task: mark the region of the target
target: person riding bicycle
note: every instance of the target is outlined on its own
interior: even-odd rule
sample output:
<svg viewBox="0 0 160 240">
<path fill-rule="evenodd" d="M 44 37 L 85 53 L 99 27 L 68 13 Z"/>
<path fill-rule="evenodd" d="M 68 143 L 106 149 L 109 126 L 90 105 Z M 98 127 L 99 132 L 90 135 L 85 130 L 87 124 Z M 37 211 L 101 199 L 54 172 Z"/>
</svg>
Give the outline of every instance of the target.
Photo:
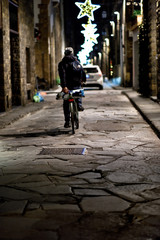
<svg viewBox="0 0 160 240">
<path fill-rule="evenodd" d="M 59 62 L 58 66 L 58 70 L 60 78 L 60 84 L 64 93 L 68 93 L 70 91 L 68 90 L 80 89 L 82 86 L 83 82 L 86 82 L 86 75 L 80 63 L 74 55 L 74 51 L 72 47 L 67 47 L 65 50 L 63 59 Z M 63 107 L 65 122 L 64 127 L 66 128 L 70 127 L 70 119 L 69 102 L 66 100 L 65 99 L 63 103 Z M 83 111 L 84 109 L 82 105 L 82 100 L 83 99 L 79 98 L 77 100 L 76 98 L 78 109 L 78 111 Z"/>
</svg>

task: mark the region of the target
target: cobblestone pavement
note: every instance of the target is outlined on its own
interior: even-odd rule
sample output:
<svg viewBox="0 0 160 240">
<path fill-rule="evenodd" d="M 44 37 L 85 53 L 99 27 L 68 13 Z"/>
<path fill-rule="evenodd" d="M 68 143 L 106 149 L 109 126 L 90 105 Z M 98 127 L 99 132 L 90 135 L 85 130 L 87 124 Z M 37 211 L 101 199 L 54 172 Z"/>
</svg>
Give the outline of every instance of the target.
<svg viewBox="0 0 160 240">
<path fill-rule="evenodd" d="M 131 104 L 126 96 L 121 94 L 119 90 L 108 89 L 101 91 L 86 91 L 86 96 L 83 100 L 85 111 L 80 113 L 80 129 L 72 136 L 70 129 L 63 129 L 63 123 L 62 101 L 56 101 L 53 94 L 45 95 L 45 104 L 42 109 L 19 120 L 0 130 L 0 239 L 25 240 L 101 240 L 160 240 L 160 140 Z M 80 153 L 86 148 L 84 155 Z"/>
</svg>

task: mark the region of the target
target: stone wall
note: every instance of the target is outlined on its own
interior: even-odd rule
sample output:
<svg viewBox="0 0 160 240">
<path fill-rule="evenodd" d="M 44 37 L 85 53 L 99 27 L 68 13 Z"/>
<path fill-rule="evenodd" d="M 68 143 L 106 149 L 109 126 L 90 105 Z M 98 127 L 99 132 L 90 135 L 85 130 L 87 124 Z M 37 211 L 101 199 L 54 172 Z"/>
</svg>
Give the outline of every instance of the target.
<svg viewBox="0 0 160 240">
<path fill-rule="evenodd" d="M 48 81 L 49 85 L 50 83 L 50 74 L 49 55 L 49 49 L 48 40 L 49 32 L 48 34 L 49 29 L 48 27 L 49 23 L 48 14 L 48 6 L 49 0 L 41 0 L 41 4 L 38 5 L 39 11 L 39 22 L 36 27 L 39 29 L 40 35 L 40 39 L 37 40 L 35 44 L 36 63 L 36 76 L 40 77 L 38 78 L 43 78 Z"/>
<path fill-rule="evenodd" d="M 49 86 L 49 87 L 54 88 L 59 77 L 58 72 L 58 64 L 62 57 L 62 41 L 63 43 L 62 36 L 63 33 L 62 28 L 62 18 L 61 14 L 62 8 L 62 1 L 58 4 L 59 3 L 55 4 L 51 1 L 47 0 L 41 0 L 41 4 L 38 4 L 39 12 L 39 17 L 38 15 L 39 20 L 36 26 L 38 29 L 40 33 L 40 38 L 36 40 L 35 46 L 36 60 L 36 75 L 41 78 L 43 78 L 48 82 Z"/>
<path fill-rule="evenodd" d="M 156 13 L 156 0 L 149 0 L 148 3 L 148 18 L 149 26 L 148 24 L 149 30 L 149 35 L 148 33 L 149 39 L 149 81 L 150 87 L 149 85 L 150 91 L 150 95 L 155 96 L 157 95 L 157 59 L 157 47 L 156 40 L 157 36 L 156 27 L 156 22 L 157 18 Z"/>
<path fill-rule="evenodd" d="M 160 101 L 160 1 L 158 0 L 156 1 L 156 5 L 157 21 L 156 23 L 157 27 L 157 97 Z"/>
<path fill-rule="evenodd" d="M 150 92 L 149 75 L 149 37 L 149 32 L 148 9 L 148 1 L 143 0 L 143 21 L 141 25 L 139 27 L 139 91 L 143 96 L 148 97 L 150 96 Z"/>
<path fill-rule="evenodd" d="M 61 19 L 60 10 L 61 12 L 60 5 L 59 7 L 55 9 L 56 16 L 55 19 L 55 26 L 54 30 L 55 38 L 55 47 L 56 45 L 55 52 L 55 76 L 57 80 L 58 77 L 58 64 L 62 57 L 62 32 L 61 23 Z"/>
<path fill-rule="evenodd" d="M 20 56 L 21 62 L 20 66 L 21 78 L 21 104 L 24 105 L 29 101 L 31 100 L 34 94 L 35 88 L 35 52 L 34 31 L 34 24 L 33 5 L 33 1 L 31 0 L 30 1 L 26 0 L 20 0 L 19 7 L 19 18 L 21 19 L 19 23 L 19 29 L 20 49 Z M 29 52 L 29 58 L 27 61 L 27 52 Z M 29 69 L 27 69 L 27 64 L 30 64 Z M 29 61 L 28 63 L 26 62 Z"/>
<path fill-rule="evenodd" d="M 1 5 L 2 15 L 2 19 L 1 38 L 1 47 L 2 59 L 3 59 L 1 63 L 1 79 L 2 77 L 1 83 L 2 85 L 0 86 L 2 90 L 3 94 L 0 97 L 0 111 L 4 111 L 11 108 L 12 101 L 11 98 L 11 78 L 10 71 L 11 73 L 10 64 L 10 47 L 9 28 L 9 20 L 8 1 L 2 0 Z"/>
<path fill-rule="evenodd" d="M 0 5 L 0 13 L 1 11 L 0 20 L 0 68 L 1 72 L 0 77 L 0 87 L 1 91 L 0 98 L 0 111 L 6 111 L 12 108 L 12 106 L 19 105 L 24 105 L 31 100 L 34 93 L 35 85 L 35 71 L 34 44 L 34 34 L 33 11 L 33 0 L 28 1 L 26 0 L 13 1 L 17 3 L 17 17 L 18 25 L 17 30 L 13 29 L 11 30 L 13 22 L 10 18 L 9 1 L 1 0 Z M 26 49 L 29 49 L 30 55 L 29 53 L 28 65 L 26 61 Z M 15 19 L 15 13 L 13 13 L 13 19 Z M 26 80 L 29 75 L 29 81 Z M 27 69 L 26 65 L 29 66 L 30 65 Z"/>
<path fill-rule="evenodd" d="M 0 1 L 0 101 L 1 111 L 4 111 L 5 108 L 4 103 L 4 75 L 3 64 L 4 60 L 3 55 L 3 38 L 2 23 L 2 4 Z"/>
</svg>

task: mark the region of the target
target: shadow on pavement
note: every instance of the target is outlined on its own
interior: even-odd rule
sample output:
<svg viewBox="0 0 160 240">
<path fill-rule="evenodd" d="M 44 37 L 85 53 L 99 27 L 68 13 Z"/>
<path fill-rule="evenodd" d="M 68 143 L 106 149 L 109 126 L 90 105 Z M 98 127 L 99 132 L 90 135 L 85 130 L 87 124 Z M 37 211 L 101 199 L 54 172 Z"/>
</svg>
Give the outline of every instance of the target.
<svg viewBox="0 0 160 240">
<path fill-rule="evenodd" d="M 71 130 L 70 128 L 66 130 L 57 128 L 55 129 L 51 129 L 46 131 L 40 132 L 30 132 L 26 133 L 14 134 L 16 133 L 10 134 L 1 134 L 0 136 L 3 137 L 8 137 L 23 138 L 33 137 L 48 136 L 57 136 L 67 134 L 71 134 Z"/>
</svg>

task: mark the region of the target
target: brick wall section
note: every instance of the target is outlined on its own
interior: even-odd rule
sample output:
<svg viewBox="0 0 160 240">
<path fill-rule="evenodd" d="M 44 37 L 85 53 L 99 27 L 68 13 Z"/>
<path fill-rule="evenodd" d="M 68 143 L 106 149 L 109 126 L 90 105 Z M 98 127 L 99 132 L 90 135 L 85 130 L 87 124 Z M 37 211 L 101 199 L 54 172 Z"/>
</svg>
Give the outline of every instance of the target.
<svg viewBox="0 0 160 240">
<path fill-rule="evenodd" d="M 157 24 L 156 22 L 157 28 L 157 97 L 160 101 L 160 1 L 158 0 L 156 2 L 156 6 L 157 20 Z"/>
<path fill-rule="evenodd" d="M 156 14 L 156 0 L 149 0 L 148 3 L 148 9 L 149 27 L 149 75 L 150 91 L 150 95 L 155 96 L 157 95 L 157 58 L 156 60 L 157 55 L 157 51 L 156 38 L 157 34 L 156 29 L 156 22 L 157 18 L 155 12 Z"/>
</svg>

